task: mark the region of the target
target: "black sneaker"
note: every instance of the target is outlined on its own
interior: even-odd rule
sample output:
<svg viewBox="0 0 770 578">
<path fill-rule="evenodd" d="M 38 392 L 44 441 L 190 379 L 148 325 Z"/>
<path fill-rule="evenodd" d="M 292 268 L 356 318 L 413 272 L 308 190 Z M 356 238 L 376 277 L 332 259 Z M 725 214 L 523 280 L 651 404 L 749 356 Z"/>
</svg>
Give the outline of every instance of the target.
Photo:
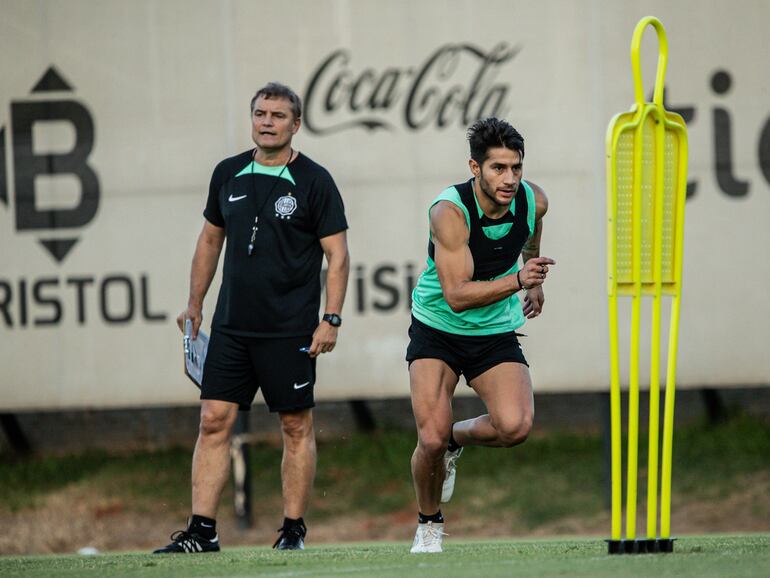
<svg viewBox="0 0 770 578">
<path fill-rule="evenodd" d="M 301 525 L 293 525 L 295 526 L 283 527 L 277 530 L 281 534 L 272 547 L 279 550 L 304 550 L 304 538 L 306 534 L 306 528 Z"/>
<path fill-rule="evenodd" d="M 169 545 L 155 550 L 152 554 L 165 554 L 182 553 L 187 554 L 194 553 L 217 552 L 220 550 L 219 541 L 217 536 L 210 540 L 202 537 L 196 533 L 191 533 L 187 531 L 176 531 L 170 537 L 172 541 Z"/>
</svg>

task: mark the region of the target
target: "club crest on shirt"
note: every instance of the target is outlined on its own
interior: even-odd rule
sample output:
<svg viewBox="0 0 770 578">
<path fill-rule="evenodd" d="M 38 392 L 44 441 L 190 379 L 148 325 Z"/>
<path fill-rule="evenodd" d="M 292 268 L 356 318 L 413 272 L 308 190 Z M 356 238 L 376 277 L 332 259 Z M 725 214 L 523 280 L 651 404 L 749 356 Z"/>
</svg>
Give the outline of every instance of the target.
<svg viewBox="0 0 770 578">
<path fill-rule="evenodd" d="M 297 207 L 297 200 L 289 193 L 286 195 L 282 196 L 276 201 L 275 205 L 276 217 L 283 219 L 290 219 L 291 216 L 295 211 Z"/>
</svg>

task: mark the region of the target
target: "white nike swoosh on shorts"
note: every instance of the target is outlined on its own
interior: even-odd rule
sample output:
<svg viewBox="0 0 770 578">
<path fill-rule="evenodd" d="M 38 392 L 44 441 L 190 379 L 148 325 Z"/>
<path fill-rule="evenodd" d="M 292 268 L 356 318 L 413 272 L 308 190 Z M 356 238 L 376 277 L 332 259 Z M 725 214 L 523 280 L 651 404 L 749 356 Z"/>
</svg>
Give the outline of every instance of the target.
<svg viewBox="0 0 770 578">
<path fill-rule="evenodd" d="M 308 381 L 302 384 L 298 384 L 294 383 L 294 389 L 300 389 L 308 385 L 309 385 L 310 382 Z"/>
<path fill-rule="evenodd" d="M 228 199 L 231 202 L 237 201 L 243 199 L 244 197 L 245 199 L 247 195 L 242 195 L 237 197 L 233 197 L 231 193 Z"/>
</svg>

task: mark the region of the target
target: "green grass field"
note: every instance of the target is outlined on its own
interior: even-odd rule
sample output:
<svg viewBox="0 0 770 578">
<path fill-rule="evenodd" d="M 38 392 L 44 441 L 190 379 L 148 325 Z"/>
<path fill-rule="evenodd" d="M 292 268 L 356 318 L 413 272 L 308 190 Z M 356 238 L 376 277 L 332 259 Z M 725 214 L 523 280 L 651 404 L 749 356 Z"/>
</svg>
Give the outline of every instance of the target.
<svg viewBox="0 0 770 578">
<path fill-rule="evenodd" d="M 323 576 L 410 576 L 473 577 L 512 576 L 521 577 L 570 576 L 611 577 L 632 576 L 679 577 L 753 577 L 765 575 L 770 567 L 770 533 L 741 536 L 695 536 L 678 539 L 674 554 L 608 556 L 603 543 L 599 539 L 454 542 L 449 537 L 443 554 L 410 555 L 406 543 L 356 544 L 312 547 L 304 552 L 279 552 L 264 548 L 227 549 L 218 554 L 163 556 L 144 554 L 121 554 L 90 556 L 49 556 L 0 558 L 0 576 L 5 577 L 172 577 Z"/>
<path fill-rule="evenodd" d="M 10 531 L 0 536 L 0 554 L 67 553 L 89 545 L 106 552 L 142 550 L 144 554 L 106 554 L 98 556 L 0 556 L 0 576 L 303 576 L 341 575 L 398 576 L 584 575 L 761 576 L 770 565 L 770 467 L 770 423 L 741 415 L 717 426 L 698 422 L 678 428 L 675 441 L 672 528 L 679 536 L 714 532 L 713 536 L 680 539 L 673 556 L 608 557 L 601 539 L 609 529 L 609 514 L 605 506 L 602 440 L 597 434 L 549 433 L 536 436 L 512 451 L 469 447 L 460 464 L 455 496 L 444 510 L 449 536 L 444 556 L 409 556 L 407 540 L 413 535 L 416 511 L 408 464 L 414 444 L 414 432 L 393 430 L 328 437 L 319 444 L 319 468 L 310 513 L 308 551 L 296 557 L 258 547 L 273 543 L 280 520 L 280 446 L 265 441 L 251 447 L 255 526 L 246 532 L 236 528 L 229 484 L 218 519 L 224 554 L 186 558 L 157 558 L 145 553 L 168 542 L 169 532 L 182 528 L 189 511 L 190 449 L 120 455 L 97 454 L 17 460 L 0 456 L 0 523 Z M 644 520 L 645 452 L 640 457 L 639 533 Z M 745 538 L 715 536 L 730 533 L 758 532 Z M 593 539 L 564 540 L 575 535 L 598 535 Z M 531 541 L 534 536 L 554 537 L 549 541 Z M 499 538 L 469 542 L 485 535 Z M 328 545 L 353 540 L 356 544 Z"/>
<path fill-rule="evenodd" d="M 472 447 L 463 456 L 456 494 L 451 506 L 455 513 L 485 517 L 507 512 L 517 514 L 509 529 L 512 534 L 530 531 L 567 516 L 593 516 L 604 511 L 605 484 L 601 437 L 596 434 L 557 433 L 533 436 L 527 443 L 510 451 Z M 90 494 L 106 496 L 140 512 L 157 510 L 159 504 L 166 504 L 169 511 L 185 517 L 189 504 L 190 448 L 126 455 L 94 454 L 15 461 L 0 455 L 0 486 L 3 490 L 0 512 L 40 507 L 48 494 L 77 484 L 86 485 Z M 411 507 L 414 499 L 409 463 L 415 440 L 413 431 L 385 430 L 371 434 L 356 433 L 319 442 L 319 461 L 312 508 L 314 521 L 321 522 L 346 510 L 375 515 L 384 514 Z M 770 451 L 770 422 L 739 416 L 717 426 L 697 423 L 676 430 L 673 483 L 674 502 L 698 500 L 717 501 L 745 483 L 748 476 L 767 470 Z M 280 446 L 259 443 L 251 448 L 252 482 L 258 516 L 271 514 L 280 496 Z M 640 436 L 640 497 L 645 487 L 646 436 Z M 230 501 L 230 486 L 223 502 Z"/>
</svg>

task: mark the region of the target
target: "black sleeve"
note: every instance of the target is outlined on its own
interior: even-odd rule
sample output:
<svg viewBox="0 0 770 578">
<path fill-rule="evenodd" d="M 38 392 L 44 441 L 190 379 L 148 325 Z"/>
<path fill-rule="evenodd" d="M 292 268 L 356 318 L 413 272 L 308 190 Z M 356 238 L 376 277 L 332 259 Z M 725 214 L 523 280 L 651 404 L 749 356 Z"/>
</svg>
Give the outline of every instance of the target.
<svg viewBox="0 0 770 578">
<path fill-rule="evenodd" d="M 219 203 L 219 192 L 226 179 L 227 172 L 225 171 L 224 162 L 220 162 L 213 171 L 209 187 L 209 191 L 205 209 L 203 215 L 210 223 L 218 227 L 224 227 L 225 224 Z"/>
<path fill-rule="evenodd" d="M 342 198 L 334 180 L 328 172 L 325 171 L 315 180 L 311 197 L 311 204 L 313 212 L 313 224 L 317 235 L 320 239 L 348 229 Z"/>
</svg>

